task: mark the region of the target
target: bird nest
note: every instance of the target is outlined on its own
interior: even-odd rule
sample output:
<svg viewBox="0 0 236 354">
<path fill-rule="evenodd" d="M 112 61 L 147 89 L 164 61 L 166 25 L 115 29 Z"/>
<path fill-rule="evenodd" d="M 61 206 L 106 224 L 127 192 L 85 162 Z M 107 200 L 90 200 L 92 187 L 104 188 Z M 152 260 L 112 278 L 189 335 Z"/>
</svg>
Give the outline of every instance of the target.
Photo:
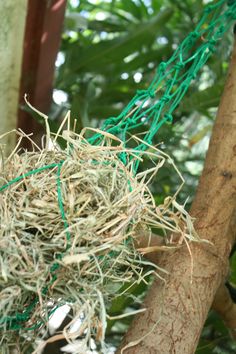
<svg viewBox="0 0 236 354">
<path fill-rule="evenodd" d="M 181 239 L 197 240 L 197 236 L 193 234 L 192 222 L 188 214 L 179 207 L 174 196 L 157 206 L 148 185 L 155 176 L 164 163 L 169 163 L 178 173 L 172 160 L 166 155 L 153 146 L 145 152 L 125 148 L 124 144 L 115 137 L 103 132 L 102 142 L 97 146 L 91 145 L 85 138 L 85 130 L 79 135 L 66 129 L 60 137 L 67 147 L 62 149 L 57 142 L 60 132 L 51 138 L 48 131 L 46 147 L 40 149 L 32 142 L 32 152 L 20 151 L 16 148 L 10 156 L 1 160 L 0 183 L 0 329 L 2 333 L 0 341 L 4 353 L 10 353 L 12 347 L 26 353 L 29 343 L 38 354 L 47 341 L 40 343 L 38 348 L 35 339 L 46 333 L 43 329 L 47 328 L 49 320 L 55 310 L 66 304 L 74 310 L 70 323 L 59 336 L 65 337 L 69 343 L 77 345 L 76 353 L 86 353 L 90 348 L 92 338 L 101 349 L 102 353 L 106 353 L 105 335 L 107 319 L 107 309 L 114 298 L 120 293 L 122 286 L 141 282 L 151 273 L 161 277 L 163 270 L 152 264 L 148 271 L 144 271 L 144 265 L 150 264 L 135 247 L 136 230 L 138 225 L 149 230 L 153 227 L 178 234 Z M 135 161 L 146 158 L 153 164 L 149 170 L 134 175 L 133 170 Z M 120 161 L 123 153 L 126 157 L 126 166 Z M 17 131 L 20 138 L 26 137 L 23 132 Z"/>
</svg>

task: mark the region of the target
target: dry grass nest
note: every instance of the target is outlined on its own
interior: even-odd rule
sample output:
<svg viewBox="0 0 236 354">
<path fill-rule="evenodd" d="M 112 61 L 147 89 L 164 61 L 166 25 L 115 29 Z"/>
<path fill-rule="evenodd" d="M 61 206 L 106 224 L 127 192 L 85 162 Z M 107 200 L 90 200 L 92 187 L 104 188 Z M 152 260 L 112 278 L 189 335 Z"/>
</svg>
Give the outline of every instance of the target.
<svg viewBox="0 0 236 354">
<path fill-rule="evenodd" d="M 178 205 L 174 196 L 167 199 L 163 205 L 156 205 L 148 185 L 166 161 L 176 169 L 171 159 L 156 148 L 150 146 L 147 152 L 139 152 L 125 148 L 123 143 L 113 136 L 102 132 L 104 138 L 99 146 L 90 145 L 84 137 L 84 131 L 79 134 L 65 130 L 61 135 L 67 147 L 63 149 L 57 144 L 58 135 L 50 138 L 50 149 L 48 132 L 46 146 L 41 150 L 32 142 L 33 152 L 19 152 L 17 147 L 10 156 L 1 160 L 0 181 L 0 326 L 2 334 L 0 342 L 6 353 L 12 345 L 23 350 L 24 346 L 38 336 L 47 325 L 48 319 L 57 308 L 66 303 L 73 308 L 72 326 L 80 318 L 81 325 L 73 331 L 68 325 L 63 334 L 69 342 L 77 344 L 77 353 L 85 353 L 90 347 L 91 337 L 99 344 L 105 354 L 106 309 L 125 283 L 130 284 L 143 281 L 151 273 L 161 277 L 163 270 L 154 265 L 145 272 L 143 264 L 149 264 L 135 247 L 134 242 L 138 224 L 150 231 L 146 234 L 151 234 L 150 227 L 156 227 L 168 232 L 179 234 L 182 240 L 196 240 L 197 236 L 193 232 L 192 221 L 188 214 Z M 133 167 L 136 159 L 150 159 L 152 166 L 148 171 L 133 174 Z M 127 165 L 123 164 L 120 158 L 122 153 L 126 153 Z M 25 133 L 17 131 L 21 140 Z"/>
</svg>

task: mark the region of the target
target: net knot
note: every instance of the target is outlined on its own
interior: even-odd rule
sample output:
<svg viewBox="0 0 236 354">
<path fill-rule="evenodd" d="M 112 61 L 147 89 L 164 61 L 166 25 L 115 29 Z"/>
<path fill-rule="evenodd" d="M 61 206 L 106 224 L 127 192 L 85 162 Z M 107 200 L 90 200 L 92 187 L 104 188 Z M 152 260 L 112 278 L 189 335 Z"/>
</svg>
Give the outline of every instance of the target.
<svg viewBox="0 0 236 354">
<path fill-rule="evenodd" d="M 174 67 L 176 70 L 180 70 L 184 68 L 185 64 L 182 62 L 180 62 L 176 64 L 175 63 Z"/>
<path fill-rule="evenodd" d="M 56 259 L 61 260 L 62 260 L 62 254 L 57 253 L 56 255 Z"/>
<path fill-rule="evenodd" d="M 226 17 L 230 17 L 234 19 L 236 19 L 236 15 L 235 10 L 231 9 L 226 12 Z"/>
<path fill-rule="evenodd" d="M 235 12 L 231 9 L 226 12 L 226 17 L 231 17 L 234 13 Z"/>
<path fill-rule="evenodd" d="M 166 113 L 164 116 L 167 123 L 171 124 L 173 121 L 173 116 L 170 114 Z"/>
<path fill-rule="evenodd" d="M 158 70 L 161 72 L 165 72 L 167 65 L 167 63 L 165 62 L 161 62 L 159 65 Z"/>
<path fill-rule="evenodd" d="M 218 29 L 217 33 L 222 34 L 224 33 L 225 28 L 222 24 L 219 28 L 219 31 Z"/>
<path fill-rule="evenodd" d="M 117 119 L 116 117 L 109 117 L 106 121 L 105 119 L 104 126 L 107 126 L 112 125 L 116 123 Z"/>
<path fill-rule="evenodd" d="M 52 272 L 56 271 L 59 267 L 59 263 L 55 263 L 51 266 L 50 271 Z"/>
<path fill-rule="evenodd" d="M 193 72 L 193 74 L 192 72 L 189 76 L 191 80 L 195 79 L 197 75 L 197 74 Z"/>
<path fill-rule="evenodd" d="M 16 313 L 15 318 L 15 319 L 17 322 L 21 322 L 26 321 L 28 316 L 24 314 L 18 313 Z"/>
<path fill-rule="evenodd" d="M 146 95 L 148 93 L 147 90 L 142 90 L 138 89 L 136 92 L 136 95 L 139 96 Z"/>
<path fill-rule="evenodd" d="M 212 45 L 216 45 L 217 41 L 217 40 L 212 38 L 212 39 L 209 40 L 209 44 Z"/>
<path fill-rule="evenodd" d="M 161 100 L 166 103 L 171 99 L 171 96 L 169 95 L 164 95 Z"/>
<path fill-rule="evenodd" d="M 136 123 L 135 119 L 131 117 L 128 117 L 127 120 L 127 125 L 130 126 L 131 126 Z"/>
<path fill-rule="evenodd" d="M 210 39 L 208 43 L 209 43 L 209 49 L 212 53 L 215 52 L 215 46 L 217 42 L 216 39 L 212 39 L 214 38 Z"/>
<path fill-rule="evenodd" d="M 191 32 L 189 35 L 191 38 L 195 39 L 199 37 L 200 37 L 200 33 L 199 32 L 195 30 L 196 31 Z"/>
<path fill-rule="evenodd" d="M 208 5 L 204 10 L 204 11 L 206 14 L 210 14 L 212 12 L 213 8 L 213 6 L 212 5 Z"/>
<path fill-rule="evenodd" d="M 51 281 L 52 285 L 57 279 L 57 275 L 55 273 L 52 277 Z M 45 293 L 45 295 L 46 295 L 46 294 Z"/>
<path fill-rule="evenodd" d="M 154 98 L 155 96 L 155 90 L 154 89 L 150 89 L 147 91 L 150 98 Z"/>
</svg>

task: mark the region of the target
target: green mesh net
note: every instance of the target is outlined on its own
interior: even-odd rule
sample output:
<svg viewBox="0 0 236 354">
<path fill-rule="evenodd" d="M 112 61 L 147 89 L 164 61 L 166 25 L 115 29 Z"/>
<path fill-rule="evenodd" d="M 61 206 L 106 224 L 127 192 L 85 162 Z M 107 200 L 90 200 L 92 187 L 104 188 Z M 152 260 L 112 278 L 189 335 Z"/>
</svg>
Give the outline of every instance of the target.
<svg viewBox="0 0 236 354">
<path fill-rule="evenodd" d="M 203 15 L 194 31 L 188 35 L 175 51 L 169 60 L 165 62 L 161 62 L 157 68 L 155 76 L 149 86 L 146 90 L 138 90 L 133 98 L 129 103 L 117 117 L 111 117 L 105 120 L 101 129 L 115 135 L 119 135 L 122 141 L 127 142 L 127 133 L 138 127 L 146 126 L 145 131 L 148 125 L 149 129 L 143 138 L 143 142 L 136 147 L 137 153 L 148 148 L 147 144 L 151 145 L 154 137 L 162 125 L 166 123 L 172 123 L 173 119 L 173 113 L 178 106 L 188 89 L 191 83 L 196 77 L 199 71 L 215 51 L 217 43 L 223 36 L 226 31 L 232 26 L 232 22 L 236 20 L 236 5 L 235 1 L 225 1 L 223 0 L 207 6 L 204 11 Z M 93 144 L 98 143 L 102 138 L 101 134 L 97 133 L 88 140 Z M 121 156 L 124 163 L 126 163 L 125 154 Z M 137 160 L 136 170 L 139 162 Z"/>
<path fill-rule="evenodd" d="M 172 123 L 173 119 L 173 113 L 181 101 L 188 89 L 192 81 L 209 58 L 214 52 L 217 44 L 236 19 L 236 1 L 229 1 L 221 0 L 205 7 L 203 15 L 194 31 L 189 34 L 179 46 L 168 61 L 160 63 L 156 71 L 156 74 L 149 86 L 146 90 L 138 90 L 133 98 L 118 116 L 107 118 L 100 129 L 117 136 L 126 144 L 128 140 L 127 133 L 138 127 L 149 126 L 149 130 L 145 135 L 142 142 L 135 148 L 137 155 L 152 145 L 153 139 L 157 132 L 164 123 Z M 63 161 L 56 164 L 47 165 L 42 168 L 33 170 L 8 182 L 0 188 L 1 194 L 12 185 L 22 179 L 34 174 L 40 173 L 44 170 L 56 168 L 57 180 L 57 189 L 58 203 L 65 230 L 69 227 L 63 206 L 61 187 L 60 173 Z M 27 330 L 35 330 L 39 324 L 26 329 L 25 323 L 30 319 L 32 311 L 38 302 L 36 297 L 30 305 L 26 307 L 24 313 L 16 313 L 15 316 L 0 318 L 0 328 L 4 328 L 10 330 L 18 330 L 23 328 Z M 62 257 L 58 254 L 50 269 L 52 275 L 50 284 L 46 284 L 43 292 L 46 293 L 48 288 L 57 278 L 56 272 L 59 267 L 56 259 Z M 102 133 L 96 133 L 88 139 L 91 144 L 98 145 L 103 138 Z M 67 243 L 68 249 L 70 246 L 70 233 L 66 231 Z M 125 165 L 126 163 L 126 154 L 122 153 L 120 157 Z M 137 160 L 134 169 L 134 173 L 137 171 L 139 160 Z"/>
</svg>

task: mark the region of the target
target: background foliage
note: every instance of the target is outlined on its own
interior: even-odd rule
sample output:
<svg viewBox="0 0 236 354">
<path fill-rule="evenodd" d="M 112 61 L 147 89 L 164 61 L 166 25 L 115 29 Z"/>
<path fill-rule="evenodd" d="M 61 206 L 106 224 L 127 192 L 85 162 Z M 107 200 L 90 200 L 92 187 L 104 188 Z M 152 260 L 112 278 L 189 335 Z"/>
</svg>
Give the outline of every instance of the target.
<svg viewBox="0 0 236 354">
<path fill-rule="evenodd" d="M 61 47 L 56 64 L 54 100 L 51 111 L 52 125 L 56 125 L 63 115 L 65 109 L 71 108 L 72 118 L 77 120 L 77 129 L 87 126 L 99 127 L 102 120 L 110 116 L 116 116 L 129 101 L 138 89 L 146 88 L 154 74 L 158 63 L 168 58 L 189 32 L 193 30 L 201 15 L 203 8 L 208 1 L 178 0 L 105 0 L 70 0 L 68 2 Z M 223 88 L 226 75 L 231 47 L 232 36 L 230 32 L 220 44 L 217 51 L 192 84 L 189 91 L 176 111 L 174 117 L 174 124 L 162 127 L 155 141 L 166 152 L 173 156 L 178 167 L 184 176 L 186 183 L 180 195 L 180 202 L 190 206 L 202 168 L 212 126 L 214 122 L 216 111 Z M 211 313 L 207 321 L 196 353 L 235 353 L 236 348 L 222 322 L 215 314 Z M 159 174 L 158 180 L 152 187 L 157 202 L 163 200 L 167 194 L 176 191 L 180 181 L 165 167 Z M 130 289 L 130 299 L 119 298 L 112 305 L 110 313 L 115 314 L 130 307 L 138 307 L 147 286 L 141 284 Z M 127 330 L 128 320 L 109 322 L 107 336 L 113 346 L 118 343 L 123 332 Z M 232 261 L 232 282 L 236 284 L 236 257 Z"/>
</svg>

